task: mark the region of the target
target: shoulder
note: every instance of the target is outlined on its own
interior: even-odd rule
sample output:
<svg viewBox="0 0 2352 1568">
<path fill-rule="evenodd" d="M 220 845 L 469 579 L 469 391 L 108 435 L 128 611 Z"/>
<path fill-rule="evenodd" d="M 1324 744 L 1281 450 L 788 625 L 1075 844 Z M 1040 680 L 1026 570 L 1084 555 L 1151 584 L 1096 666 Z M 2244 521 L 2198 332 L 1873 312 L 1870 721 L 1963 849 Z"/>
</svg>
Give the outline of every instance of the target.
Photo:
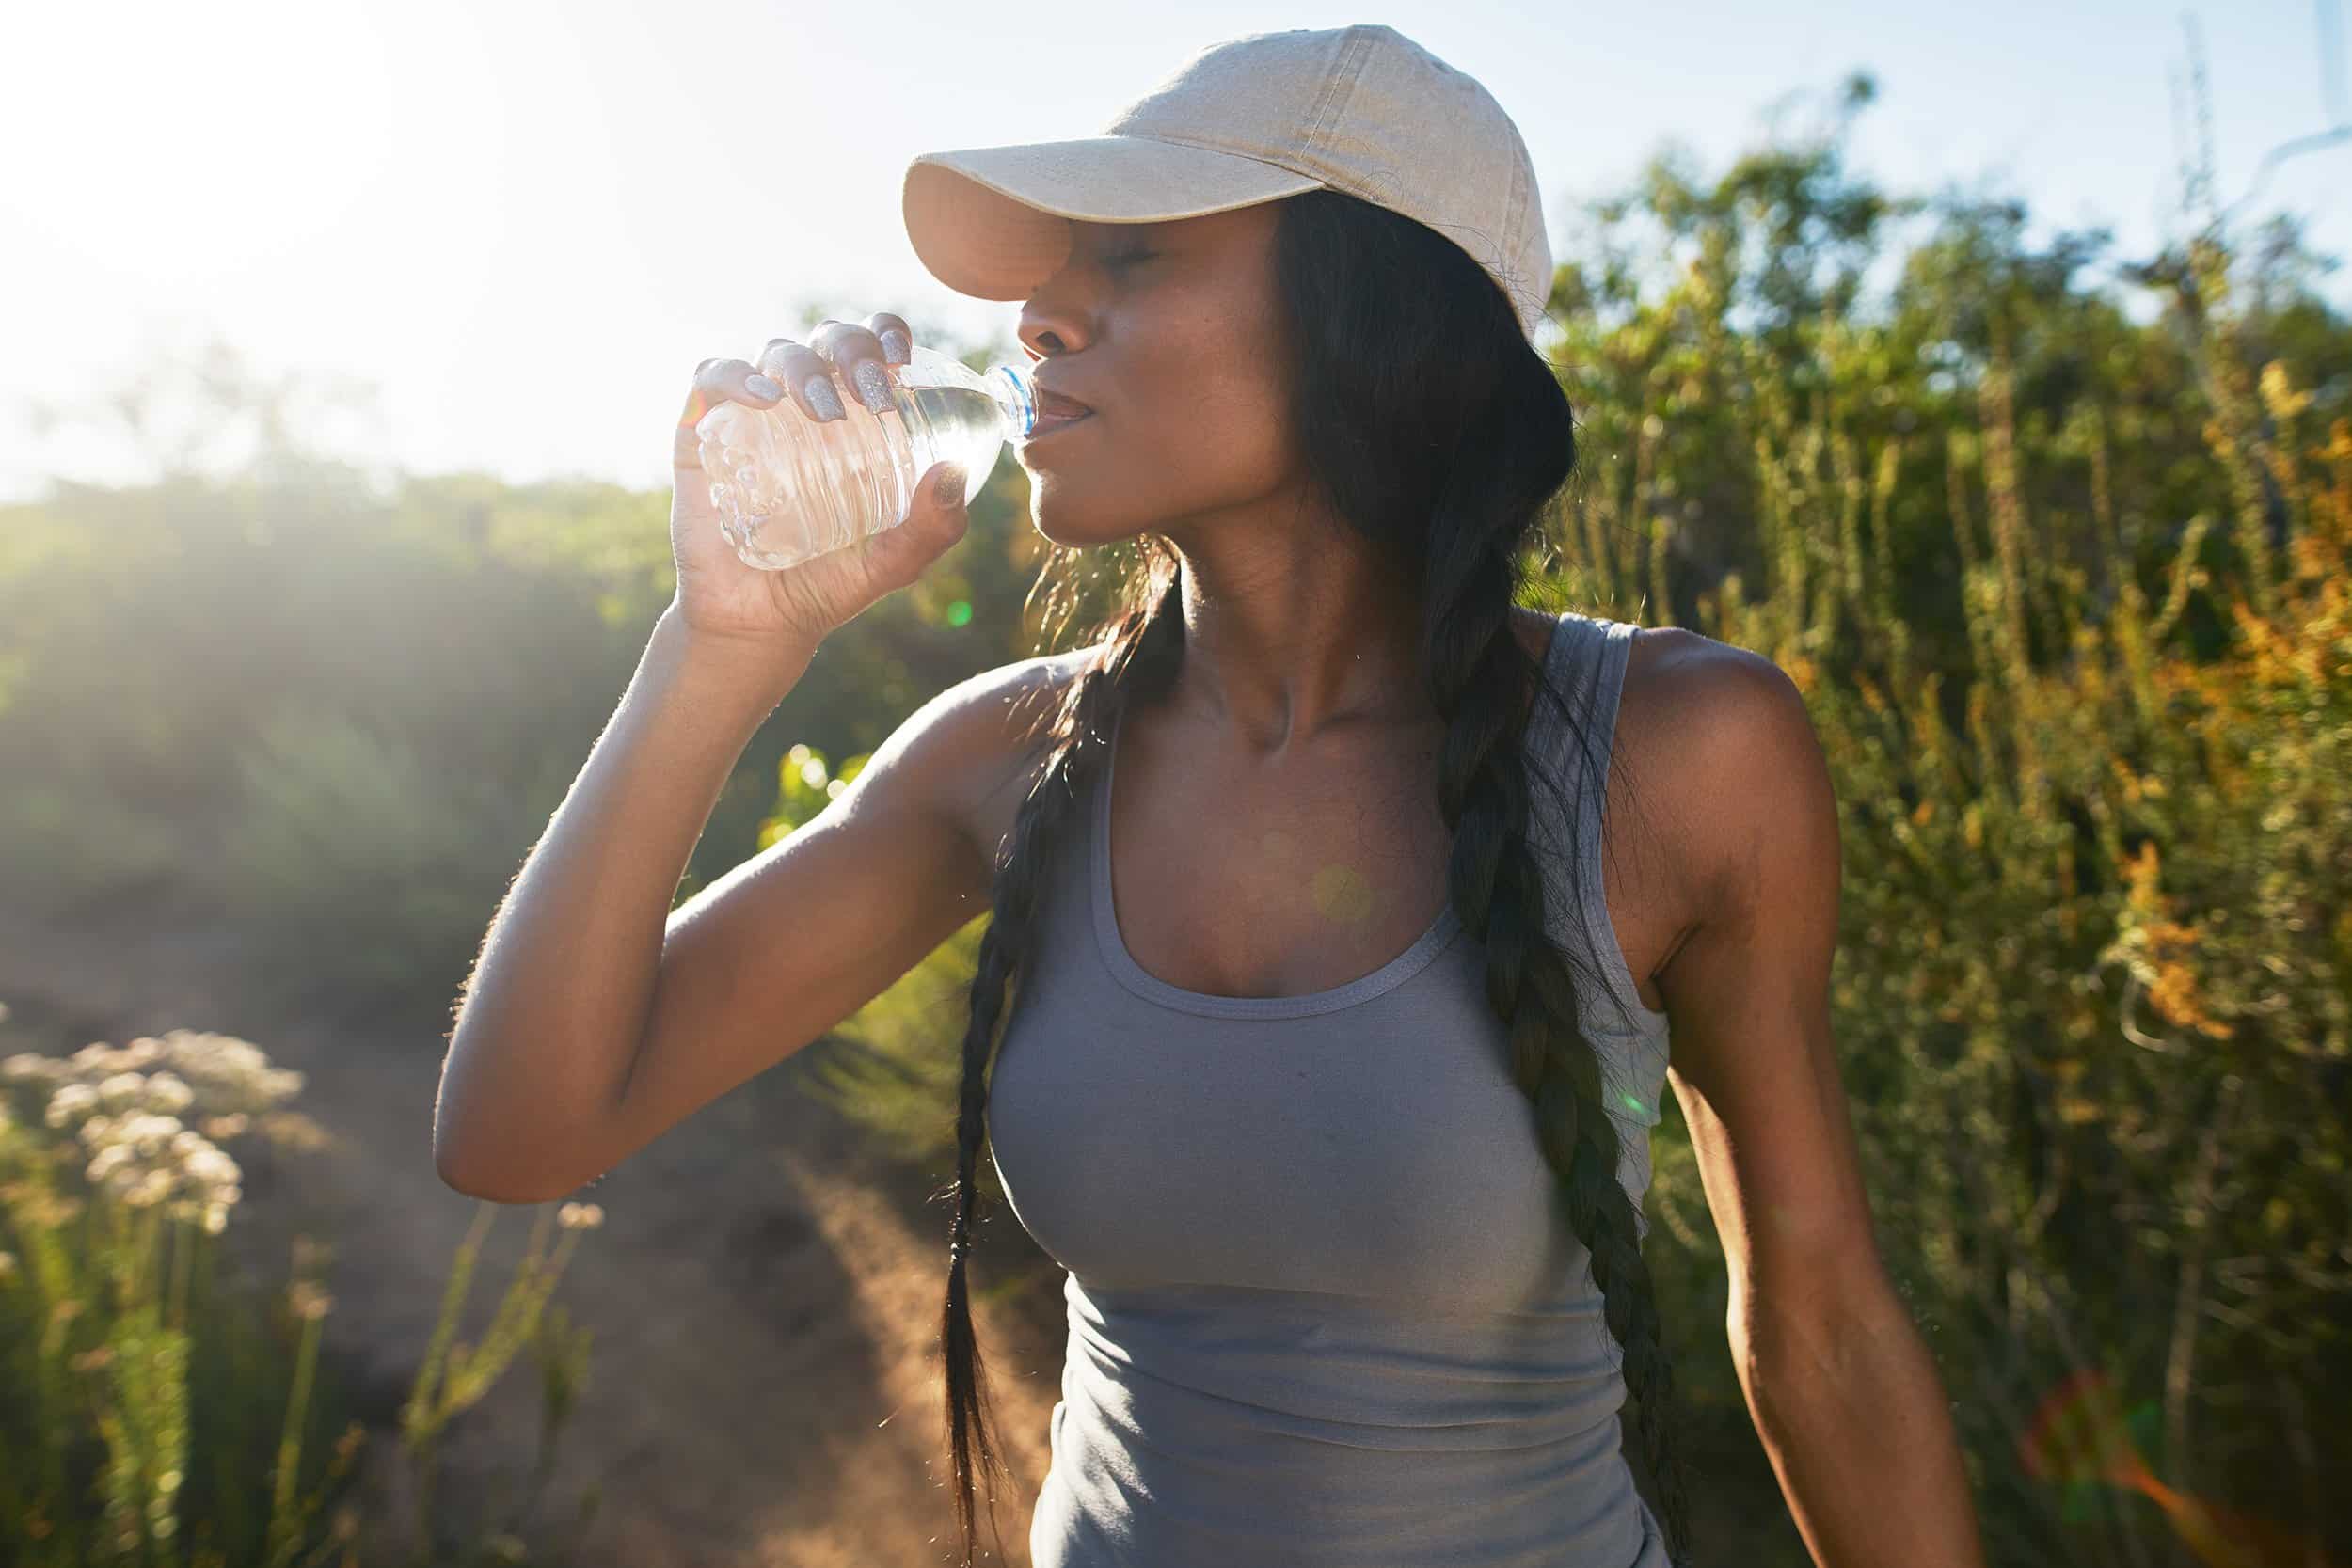
<svg viewBox="0 0 2352 1568">
<path fill-rule="evenodd" d="M 1637 693 L 1645 714 L 1664 714 L 1671 728 L 1686 735 L 1690 724 L 1700 723 L 1714 731 L 1737 731 L 1744 726 L 1806 719 L 1801 693 L 1789 675 L 1766 656 L 1712 639 L 1687 627 L 1640 627 L 1634 635 L 1625 681 L 1629 701 Z"/>
<path fill-rule="evenodd" d="M 1663 800 L 1677 832 L 1685 928 L 1722 919 L 1732 906 L 1818 901 L 1824 877 L 1834 897 L 1836 865 L 1836 800 L 1828 764 L 1800 688 L 1769 657 L 1681 627 L 1641 629 L 1629 654 L 1620 721 L 1620 742 L 1636 753 L 1652 800 Z"/>
<path fill-rule="evenodd" d="M 1038 743 L 1052 713 L 1059 705 L 1091 649 L 1019 659 L 973 673 L 937 693 L 907 722 L 911 728 L 919 724 L 933 751 L 966 773 L 989 774 L 1016 766 Z"/>
<path fill-rule="evenodd" d="M 1010 826 L 1042 761 L 1052 717 L 1094 650 L 1081 649 L 1023 659 L 978 672 L 938 692 L 906 721 L 888 747 L 905 752 L 905 765 L 916 771 L 986 862 Z"/>
</svg>

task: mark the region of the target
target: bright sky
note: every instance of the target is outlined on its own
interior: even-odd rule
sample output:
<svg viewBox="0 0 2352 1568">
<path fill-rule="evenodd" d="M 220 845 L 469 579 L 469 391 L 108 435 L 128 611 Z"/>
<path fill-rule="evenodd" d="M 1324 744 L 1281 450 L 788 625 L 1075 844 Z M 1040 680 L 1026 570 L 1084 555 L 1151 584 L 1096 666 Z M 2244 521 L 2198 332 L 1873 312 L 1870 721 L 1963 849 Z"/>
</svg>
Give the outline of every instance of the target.
<svg viewBox="0 0 2352 1568">
<path fill-rule="evenodd" d="M 815 317 L 897 309 L 928 343 L 1011 342 L 1019 304 L 966 300 L 930 279 L 907 245 L 898 205 L 904 165 L 920 151 L 1085 136 L 1204 43 L 1254 31 L 1384 21 L 1488 86 L 1529 141 L 1558 250 L 1569 204 L 1611 188 L 1670 138 L 1715 171 L 1756 140 L 1774 103 L 1867 67 L 1883 90 L 1857 128 L 1856 162 L 1899 191 L 1980 179 L 2027 200 L 2042 227 L 2109 223 L 2126 255 L 2146 254 L 2169 230 L 2185 13 L 2203 30 L 2224 201 L 2245 190 L 2265 150 L 2328 125 L 2319 1 L 1978 0 L 1967 8 L 1864 0 L 1652 5 L 1408 0 L 1369 13 L 1327 4 L 1117 7 L 1089 3 L 835 5 L 657 0 L 119 0 L 15 8 L 0 37 L 0 255 L 13 282 L 0 298 L 0 499 L 32 496 L 49 472 L 102 483 L 138 477 L 126 446 L 73 423 L 36 436 L 31 400 L 96 408 L 149 364 L 224 339 L 262 374 L 373 384 L 373 415 L 318 413 L 317 437 L 358 460 L 429 471 L 481 467 L 520 482 L 567 473 L 666 486 L 669 428 L 698 359 L 753 354 Z M 2352 258 L 2352 143 L 2274 168 L 2255 207 L 2300 213 L 2323 253 Z M 2323 286 L 2352 308 L 2352 266 Z"/>
</svg>

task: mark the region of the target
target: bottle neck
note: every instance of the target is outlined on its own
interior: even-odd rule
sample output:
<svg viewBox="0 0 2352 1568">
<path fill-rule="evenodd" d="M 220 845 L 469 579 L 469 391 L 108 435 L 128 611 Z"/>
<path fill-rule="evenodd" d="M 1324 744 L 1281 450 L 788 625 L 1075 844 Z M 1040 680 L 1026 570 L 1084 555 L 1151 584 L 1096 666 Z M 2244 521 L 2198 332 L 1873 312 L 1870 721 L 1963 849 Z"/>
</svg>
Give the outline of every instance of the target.
<svg viewBox="0 0 2352 1568">
<path fill-rule="evenodd" d="M 1026 367 L 999 362 L 991 367 L 983 380 L 992 396 L 1004 411 L 1012 432 L 1018 437 L 1025 437 L 1033 430 L 1036 420 L 1037 406 L 1035 388 Z"/>
</svg>

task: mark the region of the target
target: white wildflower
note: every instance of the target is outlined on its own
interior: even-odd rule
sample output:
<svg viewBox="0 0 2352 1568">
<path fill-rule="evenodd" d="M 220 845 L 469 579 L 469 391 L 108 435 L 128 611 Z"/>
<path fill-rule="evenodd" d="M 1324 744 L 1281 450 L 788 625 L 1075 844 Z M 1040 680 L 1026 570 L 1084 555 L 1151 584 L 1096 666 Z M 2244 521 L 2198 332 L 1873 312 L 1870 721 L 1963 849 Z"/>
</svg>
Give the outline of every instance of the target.
<svg viewBox="0 0 2352 1568">
<path fill-rule="evenodd" d="M 193 1180 L 208 1185 L 233 1187 L 241 1182 L 242 1172 L 235 1161 L 216 1147 L 208 1144 L 203 1148 L 189 1154 L 183 1160 L 181 1168 Z"/>
<path fill-rule="evenodd" d="M 160 1070 L 146 1077 L 144 1101 L 148 1109 L 159 1112 L 175 1113 L 187 1108 L 194 1101 L 194 1092 L 186 1081 L 167 1070 Z"/>
<path fill-rule="evenodd" d="M 149 1170 L 122 1195 L 123 1201 L 134 1208 L 151 1206 L 169 1196 L 175 1185 L 172 1174 L 165 1170 Z"/>
<path fill-rule="evenodd" d="M 45 1123 L 52 1128 L 62 1128 L 70 1120 L 93 1109 L 98 1104 L 98 1095 L 89 1085 L 82 1084 L 66 1084 L 52 1092 L 45 1113 Z"/>
<path fill-rule="evenodd" d="M 143 1095 L 148 1080 L 142 1073 L 127 1072 L 115 1072 L 97 1084 L 97 1095 L 111 1109 L 135 1103 Z"/>
<path fill-rule="evenodd" d="M 137 1113 L 125 1117 L 118 1134 L 137 1146 L 142 1155 L 151 1158 L 162 1151 L 172 1136 L 183 1129 L 179 1117 L 150 1113 Z"/>
</svg>

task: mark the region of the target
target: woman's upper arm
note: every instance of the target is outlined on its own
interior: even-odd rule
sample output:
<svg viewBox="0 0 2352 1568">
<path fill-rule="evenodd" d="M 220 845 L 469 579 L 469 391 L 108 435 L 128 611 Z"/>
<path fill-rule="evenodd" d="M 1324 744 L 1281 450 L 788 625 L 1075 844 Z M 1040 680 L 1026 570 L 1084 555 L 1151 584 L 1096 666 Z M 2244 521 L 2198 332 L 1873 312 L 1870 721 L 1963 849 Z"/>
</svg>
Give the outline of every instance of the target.
<svg viewBox="0 0 2352 1568">
<path fill-rule="evenodd" d="M 606 1133 L 586 1155 L 599 1174 L 707 1103 L 816 1040 L 894 983 L 948 937 L 989 909 L 993 856 L 976 841 L 974 814 L 979 800 L 1023 765 L 1012 742 L 1019 723 L 1049 691 L 1057 668 L 1051 659 L 1033 659 L 986 672 L 940 693 L 907 718 L 818 815 L 699 892 L 669 915 L 648 1027 Z"/>
<path fill-rule="evenodd" d="M 1803 1332 L 1883 1286 L 1831 1026 L 1830 982 L 1838 926 L 1841 859 L 1836 805 L 1829 767 L 1799 689 L 1775 664 L 1753 653 L 1708 641 L 1666 677 L 1680 687 L 1676 785 L 1694 864 L 1704 868 L 1699 919 L 1658 978 L 1672 1022 L 1672 1074 L 1731 1276 L 1731 1327 L 1753 1346 L 1782 1331 Z"/>
</svg>

